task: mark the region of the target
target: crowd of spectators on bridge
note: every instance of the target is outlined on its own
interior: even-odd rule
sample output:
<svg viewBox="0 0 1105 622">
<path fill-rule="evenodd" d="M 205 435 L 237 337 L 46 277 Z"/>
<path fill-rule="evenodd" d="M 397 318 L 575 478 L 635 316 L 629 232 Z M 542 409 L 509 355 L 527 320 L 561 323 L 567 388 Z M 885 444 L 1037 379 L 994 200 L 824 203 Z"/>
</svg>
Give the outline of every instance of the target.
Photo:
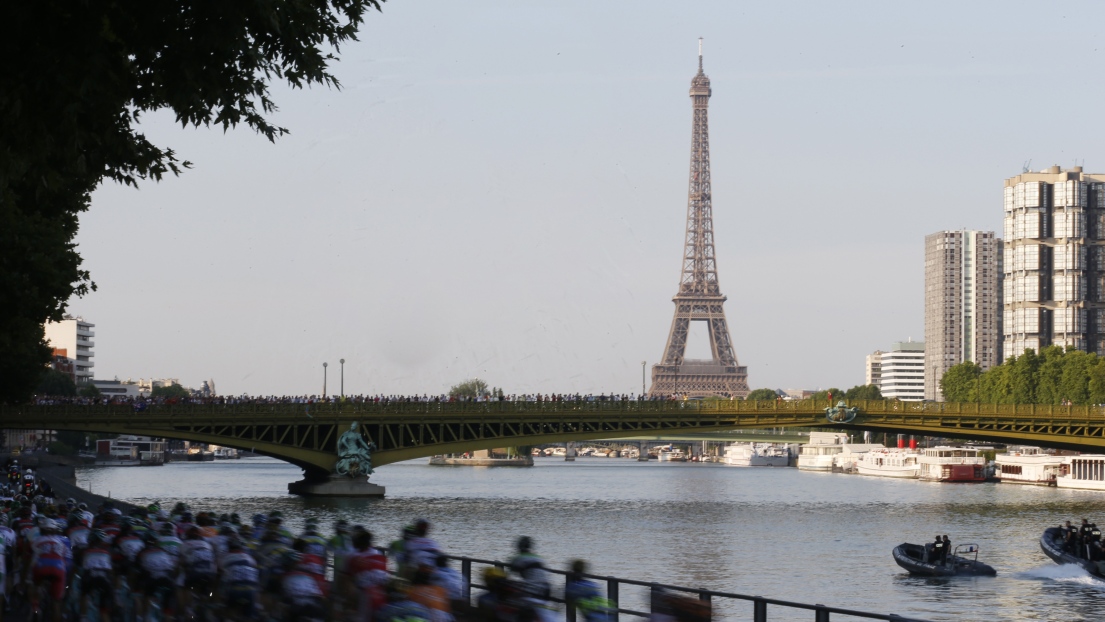
<svg viewBox="0 0 1105 622">
<path fill-rule="evenodd" d="M 684 399 L 679 396 L 660 397 L 634 394 L 582 394 L 578 393 L 554 394 L 515 394 L 470 396 L 434 395 L 376 395 L 328 396 L 312 395 L 290 396 L 198 396 L 184 397 L 112 396 L 89 397 L 79 396 L 36 396 L 32 402 L 37 405 L 124 405 L 139 408 L 155 405 L 178 404 L 207 405 L 225 405 L 352 404 L 356 405 L 375 404 L 484 402 L 605 402 L 658 401 Z"/>
</svg>

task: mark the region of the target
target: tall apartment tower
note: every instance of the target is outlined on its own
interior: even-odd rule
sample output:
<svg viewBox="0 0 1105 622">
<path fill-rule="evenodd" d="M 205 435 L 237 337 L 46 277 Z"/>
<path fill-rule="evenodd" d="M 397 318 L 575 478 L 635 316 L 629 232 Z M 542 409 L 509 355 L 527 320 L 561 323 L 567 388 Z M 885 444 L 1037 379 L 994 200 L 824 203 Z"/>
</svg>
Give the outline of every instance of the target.
<svg viewBox="0 0 1105 622">
<path fill-rule="evenodd" d="M 1001 265 L 1002 241 L 992 232 L 962 230 L 938 232 L 925 237 L 925 399 L 943 401 L 938 381 L 951 366 L 970 360 L 986 371 L 1001 361 Z"/>
<path fill-rule="evenodd" d="M 93 366 L 94 350 L 93 333 L 94 324 L 85 321 L 80 317 L 66 316 L 61 322 L 47 322 L 44 326 L 45 338 L 55 350 L 65 350 L 66 356 L 74 361 L 74 375 L 75 381 L 78 385 L 91 382 L 94 376 Z"/>
<path fill-rule="evenodd" d="M 1005 180 L 1004 192 L 1004 335 L 1003 358 L 1020 355 L 1029 348 L 1036 351 L 1049 345 L 1068 346 L 1105 356 L 1105 174 L 1085 174 L 1079 166 L 1066 170 L 1053 166 L 1047 170 L 1036 173 L 1027 172 Z"/>
</svg>

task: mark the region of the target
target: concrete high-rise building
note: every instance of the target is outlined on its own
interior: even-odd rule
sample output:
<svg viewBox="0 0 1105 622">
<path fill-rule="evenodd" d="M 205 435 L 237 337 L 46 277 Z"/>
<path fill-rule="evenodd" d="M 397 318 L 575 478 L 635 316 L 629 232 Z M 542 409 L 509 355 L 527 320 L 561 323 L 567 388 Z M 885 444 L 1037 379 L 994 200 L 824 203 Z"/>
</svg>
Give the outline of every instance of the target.
<svg viewBox="0 0 1105 622">
<path fill-rule="evenodd" d="M 74 379 L 78 385 L 90 382 L 94 376 L 93 363 L 94 351 L 93 333 L 94 324 L 85 321 L 80 317 L 66 316 L 61 322 L 47 322 L 44 326 L 46 339 L 55 350 L 66 350 L 66 356 L 74 361 Z"/>
<path fill-rule="evenodd" d="M 1085 174 L 1079 166 L 1066 170 L 1053 166 L 1038 173 L 1026 172 L 1006 180 L 1004 190 L 1004 273 L 1003 358 L 1020 355 L 1028 348 L 1038 351 L 1049 345 L 1068 346 L 1105 356 L 1105 197 L 1105 174 Z"/>
<path fill-rule="evenodd" d="M 925 391 L 925 343 L 908 341 L 893 343 L 889 352 L 883 352 L 879 355 L 881 379 L 878 385 L 883 396 L 888 399 L 899 399 L 903 401 L 923 401 Z"/>
<path fill-rule="evenodd" d="M 1002 241 L 992 232 L 962 230 L 938 232 L 925 237 L 925 354 L 926 380 L 924 396 L 927 400 L 943 400 L 938 381 L 951 366 L 971 360 L 986 371 L 1001 361 L 1001 266 Z"/>
<path fill-rule="evenodd" d="M 881 356 L 883 353 L 880 349 L 866 356 L 865 385 L 870 385 L 881 386 Z"/>
</svg>

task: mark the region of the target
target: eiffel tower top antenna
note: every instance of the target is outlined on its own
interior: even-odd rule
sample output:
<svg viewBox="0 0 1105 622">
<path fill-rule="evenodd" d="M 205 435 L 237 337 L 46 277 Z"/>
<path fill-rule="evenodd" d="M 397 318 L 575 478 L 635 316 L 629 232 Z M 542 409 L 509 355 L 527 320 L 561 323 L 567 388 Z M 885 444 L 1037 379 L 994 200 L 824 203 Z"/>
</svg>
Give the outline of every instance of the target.
<svg viewBox="0 0 1105 622">
<path fill-rule="evenodd" d="M 699 36 L 698 40 L 699 74 L 703 73 L 703 53 L 702 48 L 703 42 L 703 38 Z"/>
</svg>

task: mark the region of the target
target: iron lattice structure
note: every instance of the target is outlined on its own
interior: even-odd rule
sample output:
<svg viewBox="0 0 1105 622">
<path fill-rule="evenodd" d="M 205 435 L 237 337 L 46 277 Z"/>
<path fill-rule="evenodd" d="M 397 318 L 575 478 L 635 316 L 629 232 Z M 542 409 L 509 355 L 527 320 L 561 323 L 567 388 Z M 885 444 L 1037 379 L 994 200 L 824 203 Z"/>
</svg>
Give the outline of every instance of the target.
<svg viewBox="0 0 1105 622">
<path fill-rule="evenodd" d="M 653 367 L 649 395 L 664 397 L 677 394 L 692 397 L 717 396 L 743 398 L 749 393 L 746 367 L 740 366 L 733 348 L 723 306 L 727 298 L 720 291 L 717 274 L 713 230 L 708 125 L 708 103 L 712 92 L 709 78 L 704 74 L 700 42 L 698 73 L 692 79 L 690 91 L 693 110 L 692 136 L 686 230 L 681 279 L 678 293 L 674 297 L 675 313 L 662 361 Z M 712 360 L 688 360 L 684 358 L 691 321 L 702 321 L 707 324 L 712 356 Z"/>
</svg>

